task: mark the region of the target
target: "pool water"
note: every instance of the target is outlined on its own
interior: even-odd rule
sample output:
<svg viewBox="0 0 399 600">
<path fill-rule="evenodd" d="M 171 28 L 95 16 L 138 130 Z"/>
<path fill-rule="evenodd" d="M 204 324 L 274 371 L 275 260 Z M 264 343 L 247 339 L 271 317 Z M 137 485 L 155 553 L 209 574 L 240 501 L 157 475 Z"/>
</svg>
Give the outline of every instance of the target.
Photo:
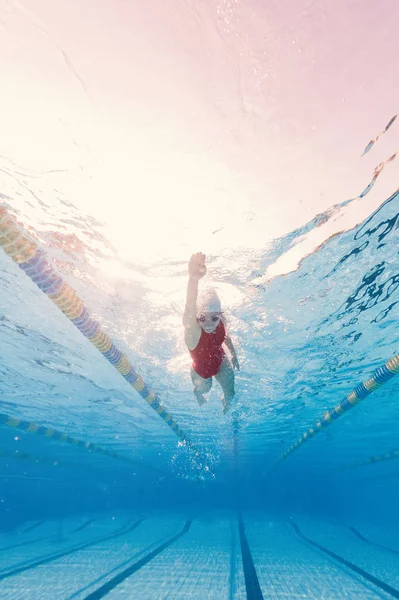
<svg viewBox="0 0 399 600">
<path fill-rule="evenodd" d="M 265 3 L 227 0 L 202 5 L 189 1 L 93 3 L 6 0 L 0 3 L 0 51 L 2 87 L 0 98 L 0 480 L 0 598 L 37 598 L 242 599 L 399 598 L 399 482 L 398 405 L 399 210 L 395 62 L 399 13 L 396 3 L 297 2 Z M 199 250 L 206 254 L 207 275 L 200 285 L 213 285 L 220 295 L 227 326 L 237 350 L 236 395 L 230 411 L 224 416 L 220 388 L 215 381 L 203 407 L 194 398 L 182 323 L 189 257 Z"/>
</svg>

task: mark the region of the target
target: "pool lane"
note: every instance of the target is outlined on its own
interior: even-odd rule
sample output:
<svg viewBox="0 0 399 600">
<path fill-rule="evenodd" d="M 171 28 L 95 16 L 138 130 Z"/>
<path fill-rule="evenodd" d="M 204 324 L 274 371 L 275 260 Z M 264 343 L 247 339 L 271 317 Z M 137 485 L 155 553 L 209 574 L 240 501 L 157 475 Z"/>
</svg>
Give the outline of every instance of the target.
<svg viewBox="0 0 399 600">
<path fill-rule="evenodd" d="M 109 600 L 134 598 L 172 600 L 202 599 L 213 600 L 228 600 L 232 598 L 239 600 L 246 600 L 244 580 L 239 553 L 239 544 L 233 544 L 233 538 L 236 534 L 237 523 L 231 524 L 230 519 L 202 518 L 193 521 L 189 530 L 150 562 L 116 587 L 106 596 Z"/>
<path fill-rule="evenodd" d="M 244 515 L 243 520 L 249 545 L 262 592 L 264 598 L 270 600 L 320 600 L 336 600 L 343 597 L 353 600 L 375 600 L 383 598 L 392 600 L 392 596 L 362 579 L 356 574 L 351 575 L 343 566 L 335 562 L 318 550 L 310 546 L 298 537 L 291 524 L 284 521 L 272 519 L 267 520 L 263 515 Z"/>
</svg>

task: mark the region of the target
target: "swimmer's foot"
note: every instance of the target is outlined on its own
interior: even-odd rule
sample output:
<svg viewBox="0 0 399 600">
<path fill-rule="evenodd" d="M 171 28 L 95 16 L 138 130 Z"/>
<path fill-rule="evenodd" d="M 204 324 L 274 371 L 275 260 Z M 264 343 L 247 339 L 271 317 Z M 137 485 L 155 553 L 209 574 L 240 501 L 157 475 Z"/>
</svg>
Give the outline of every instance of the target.
<svg viewBox="0 0 399 600">
<path fill-rule="evenodd" d="M 223 395 L 222 399 L 223 409 L 223 414 L 226 414 L 229 410 L 230 409 L 233 398 L 230 399 L 226 401 Z"/>
<path fill-rule="evenodd" d="M 194 388 L 193 392 L 200 406 L 204 405 L 207 401 L 203 394 L 196 389 Z"/>
</svg>

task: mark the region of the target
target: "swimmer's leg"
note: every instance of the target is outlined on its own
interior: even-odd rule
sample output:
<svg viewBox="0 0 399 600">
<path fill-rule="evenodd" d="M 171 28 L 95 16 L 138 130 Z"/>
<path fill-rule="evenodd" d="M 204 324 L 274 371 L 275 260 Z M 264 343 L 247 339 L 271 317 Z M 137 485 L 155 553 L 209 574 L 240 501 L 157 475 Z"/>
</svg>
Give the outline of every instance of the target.
<svg viewBox="0 0 399 600">
<path fill-rule="evenodd" d="M 224 394 L 224 398 L 222 400 L 224 407 L 223 413 L 225 414 L 229 409 L 233 398 L 235 394 L 234 381 L 234 372 L 229 360 L 226 356 L 223 362 L 219 371 L 215 376 L 216 379 L 221 386 L 223 390 Z"/>
<path fill-rule="evenodd" d="M 203 405 L 206 401 L 204 394 L 208 393 L 212 386 L 212 378 L 204 379 L 196 373 L 196 372 L 191 366 L 191 376 L 194 387 L 193 392 L 197 399 L 199 405 Z"/>
</svg>

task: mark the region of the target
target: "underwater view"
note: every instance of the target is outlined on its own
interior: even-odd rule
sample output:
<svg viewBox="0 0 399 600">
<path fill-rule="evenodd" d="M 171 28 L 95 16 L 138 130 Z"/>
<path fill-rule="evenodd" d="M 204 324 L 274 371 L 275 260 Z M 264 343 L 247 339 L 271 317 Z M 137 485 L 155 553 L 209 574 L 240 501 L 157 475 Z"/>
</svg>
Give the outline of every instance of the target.
<svg viewBox="0 0 399 600">
<path fill-rule="evenodd" d="M 142 600 L 399 599 L 399 159 L 399 85 L 397 75 L 399 4 L 394 0 L 177 0 L 0 0 L 0 600 L 132 598 Z"/>
</svg>

